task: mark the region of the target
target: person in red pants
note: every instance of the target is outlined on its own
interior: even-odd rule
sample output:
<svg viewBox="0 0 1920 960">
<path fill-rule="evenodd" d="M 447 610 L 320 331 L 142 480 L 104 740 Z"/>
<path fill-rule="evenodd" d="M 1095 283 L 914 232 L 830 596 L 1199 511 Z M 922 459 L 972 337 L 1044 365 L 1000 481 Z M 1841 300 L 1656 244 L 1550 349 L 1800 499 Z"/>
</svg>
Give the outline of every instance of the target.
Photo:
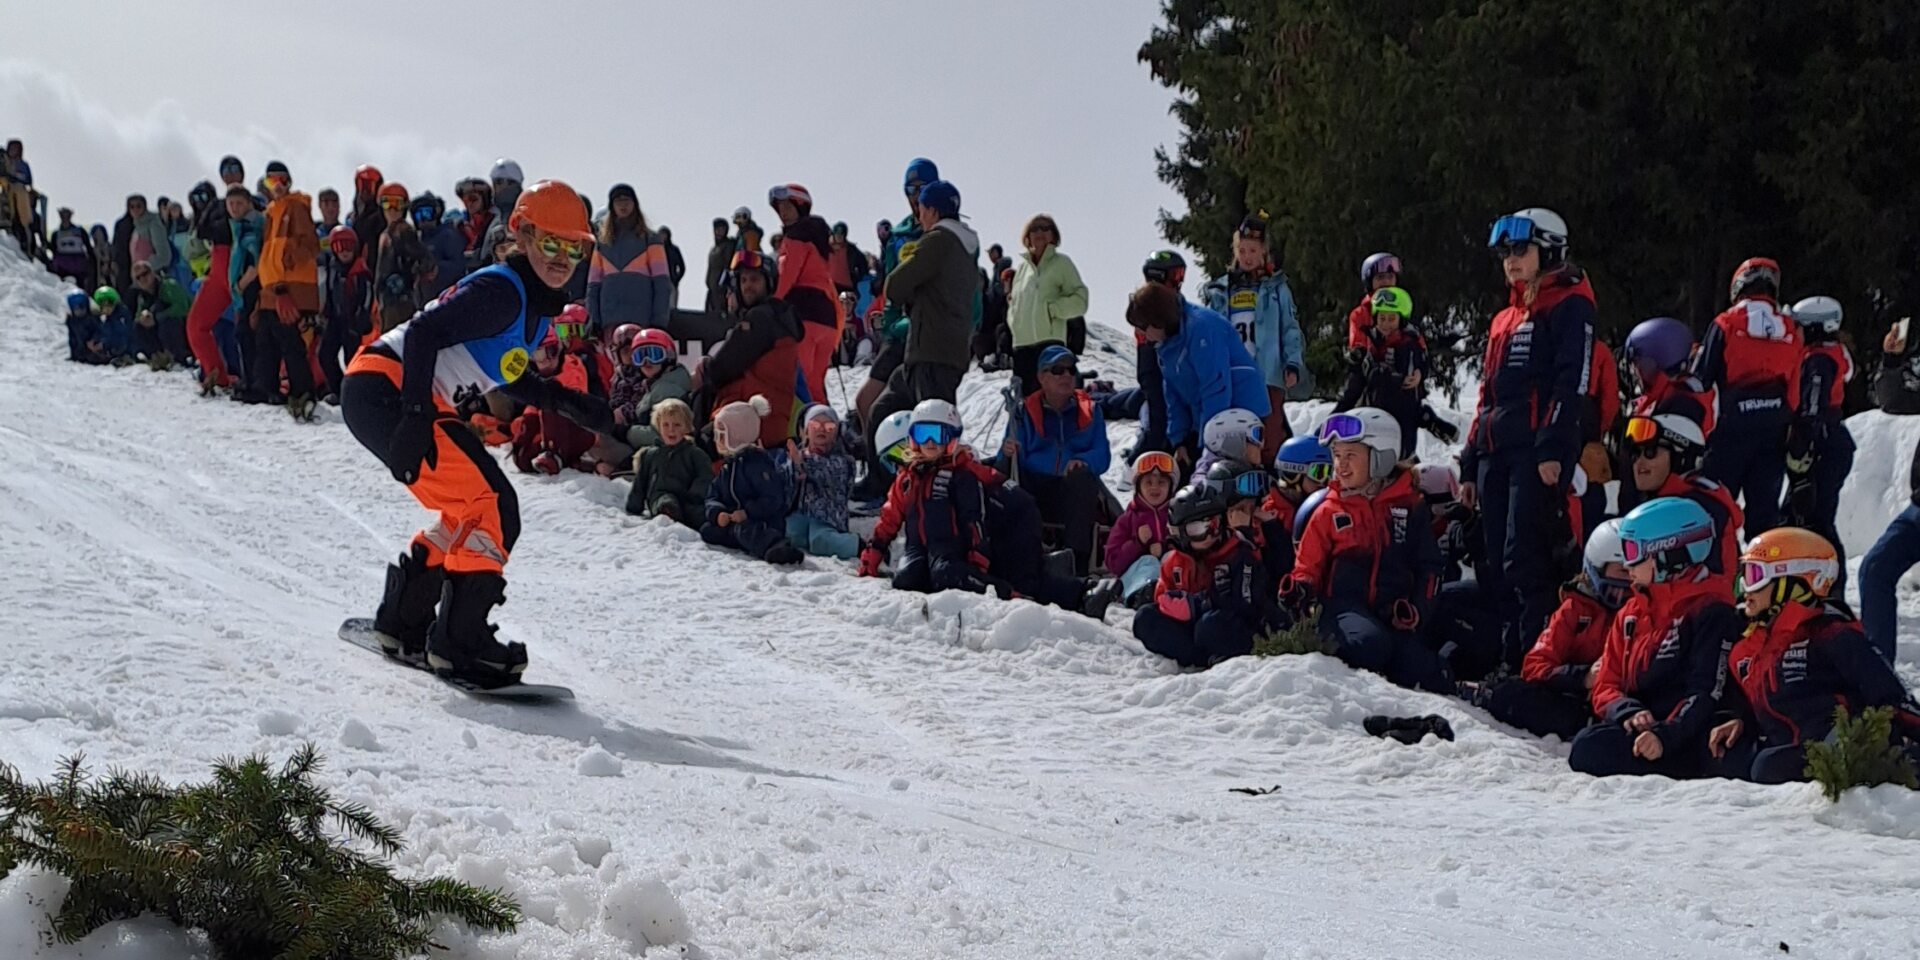
<svg viewBox="0 0 1920 960">
<path fill-rule="evenodd" d="M 507 223 L 522 252 L 470 275 L 353 358 L 342 387 L 342 415 L 350 430 L 426 508 L 439 513 L 433 525 L 415 536 L 407 554 L 388 569 L 385 594 L 375 616 L 375 633 L 390 657 L 426 665 L 439 674 L 490 687 L 517 682 L 528 661 L 523 644 L 499 642 L 489 612 L 505 598 L 504 566 L 520 531 L 516 494 L 497 461 L 454 412 L 459 399 L 496 389 L 531 405 L 559 410 L 575 421 L 606 432 L 614 426 L 605 403 L 529 375 L 531 349 L 547 337 L 550 321 L 568 303 L 564 286 L 592 249 L 593 236 L 580 198 L 566 183 L 549 180 L 530 184 L 519 196 Z"/>
<path fill-rule="evenodd" d="M 187 334 L 190 348 L 199 367 L 203 394 L 211 394 L 214 389 L 231 387 L 232 379 L 213 331 L 221 316 L 232 305 L 232 291 L 227 279 L 232 248 L 232 236 L 227 205 L 212 198 L 213 187 L 203 183 L 206 188 L 206 202 L 196 206 L 200 214 L 194 226 L 197 237 L 209 246 L 210 260 L 208 273 L 193 301 L 187 319 Z"/>
<path fill-rule="evenodd" d="M 790 306 L 801 323 L 800 367 L 810 403 L 826 403 L 826 374 L 835 348 L 839 345 L 845 318 L 829 271 L 831 252 L 829 228 L 823 218 L 813 214 L 810 193 L 800 184 L 782 184 L 769 189 L 769 202 L 781 220 L 784 239 L 778 251 L 778 284 L 773 295 Z"/>
</svg>

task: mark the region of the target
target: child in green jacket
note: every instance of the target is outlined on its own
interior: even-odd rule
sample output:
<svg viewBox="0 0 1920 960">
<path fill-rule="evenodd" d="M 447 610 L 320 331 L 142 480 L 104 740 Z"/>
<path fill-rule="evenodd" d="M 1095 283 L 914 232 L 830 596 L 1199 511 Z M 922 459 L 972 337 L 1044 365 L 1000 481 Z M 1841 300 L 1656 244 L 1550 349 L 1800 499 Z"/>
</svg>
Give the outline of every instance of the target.
<svg viewBox="0 0 1920 960">
<path fill-rule="evenodd" d="M 627 512 L 646 517 L 667 516 L 696 530 L 704 519 L 705 499 L 713 473 L 711 457 L 690 439 L 693 428 L 692 411 L 684 401 L 670 398 L 655 404 L 652 413 L 652 424 L 659 434 L 659 445 L 642 447 L 635 453 L 633 483 L 626 505 Z"/>
</svg>

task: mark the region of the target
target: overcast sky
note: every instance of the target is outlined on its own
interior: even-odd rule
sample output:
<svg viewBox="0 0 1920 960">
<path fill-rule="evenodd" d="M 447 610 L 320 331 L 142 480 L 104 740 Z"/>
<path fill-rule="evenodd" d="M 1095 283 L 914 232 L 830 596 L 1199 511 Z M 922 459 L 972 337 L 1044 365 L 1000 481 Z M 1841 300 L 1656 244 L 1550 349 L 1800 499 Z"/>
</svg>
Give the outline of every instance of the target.
<svg viewBox="0 0 1920 960">
<path fill-rule="evenodd" d="M 265 5 L 247 0 L 10 3 L 0 35 L 0 135 L 24 138 L 39 189 L 89 223 L 117 218 L 129 192 L 180 198 L 228 152 L 242 156 L 252 180 L 271 158 L 288 162 L 298 189 L 347 188 L 354 165 L 370 161 L 411 189 L 448 196 L 459 177 L 484 174 L 496 156 L 517 158 L 530 178 L 561 177 L 602 205 L 613 182 L 631 182 L 652 222 L 669 224 L 692 264 L 687 289 L 698 289 L 711 219 L 747 204 L 764 225 L 778 224 L 765 202 L 767 186 L 793 180 L 809 186 L 821 216 L 850 223 L 856 242 L 871 248 L 875 220 L 905 214 L 900 175 L 912 156 L 931 156 L 963 195 L 963 209 L 984 239 L 1016 250 L 1018 227 L 1035 211 L 1052 213 L 1091 290 L 1094 318 L 1116 324 L 1144 256 L 1161 245 L 1155 213 L 1180 201 L 1154 174 L 1153 148 L 1177 139 L 1166 92 L 1134 57 L 1158 16 L 1158 0 L 967 0 L 785 0 L 781 2 L 410 2 L 353 0 Z"/>
</svg>

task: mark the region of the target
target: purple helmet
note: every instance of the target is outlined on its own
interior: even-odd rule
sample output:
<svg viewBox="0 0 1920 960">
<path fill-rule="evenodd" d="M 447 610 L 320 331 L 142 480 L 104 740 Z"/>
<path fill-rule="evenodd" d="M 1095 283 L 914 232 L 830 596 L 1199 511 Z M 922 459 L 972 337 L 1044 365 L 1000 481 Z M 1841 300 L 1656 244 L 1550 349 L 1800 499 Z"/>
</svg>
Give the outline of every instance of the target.
<svg viewBox="0 0 1920 960">
<path fill-rule="evenodd" d="M 1658 317 L 1643 321 L 1630 332 L 1624 348 L 1624 357 L 1637 365 L 1642 361 L 1654 370 L 1673 370 L 1685 363 L 1691 354 L 1694 342 L 1690 328 L 1681 321 L 1668 317 Z"/>
<path fill-rule="evenodd" d="M 1367 257 L 1363 262 L 1361 269 L 1361 277 L 1364 286 L 1371 286 L 1374 276 L 1383 272 L 1391 272 L 1397 275 L 1402 272 L 1401 262 L 1397 256 L 1388 252 L 1378 252 Z"/>
</svg>

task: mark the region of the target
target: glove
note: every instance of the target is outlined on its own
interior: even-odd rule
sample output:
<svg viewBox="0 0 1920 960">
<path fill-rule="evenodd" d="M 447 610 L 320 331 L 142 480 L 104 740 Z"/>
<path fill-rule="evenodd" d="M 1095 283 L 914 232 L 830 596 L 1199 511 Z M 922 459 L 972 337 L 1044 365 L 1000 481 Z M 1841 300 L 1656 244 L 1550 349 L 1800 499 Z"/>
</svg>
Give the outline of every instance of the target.
<svg viewBox="0 0 1920 960">
<path fill-rule="evenodd" d="M 616 428 L 610 407 L 597 397 L 562 388 L 554 391 L 556 395 L 553 399 L 555 410 L 568 419 L 585 428 L 601 434 L 612 434 Z"/>
<path fill-rule="evenodd" d="M 1298 620 L 1313 599 L 1308 584 L 1289 574 L 1281 579 L 1278 589 L 1278 600 L 1282 607 Z"/>
<path fill-rule="evenodd" d="M 423 460 L 427 468 L 437 467 L 437 459 L 434 412 L 422 406 L 412 405 L 407 408 L 389 440 L 387 460 L 393 477 L 401 483 L 410 485 L 420 478 Z"/>
<path fill-rule="evenodd" d="M 1366 348 L 1357 346 L 1349 349 L 1346 354 L 1346 358 L 1349 365 L 1357 367 L 1365 365 L 1369 359 L 1369 354 Z"/>
<path fill-rule="evenodd" d="M 859 555 L 858 575 L 864 577 L 879 577 L 884 557 L 882 551 L 875 545 L 868 543 L 863 546 Z"/>
<path fill-rule="evenodd" d="M 1391 623 L 1395 629 L 1403 631 L 1412 631 L 1418 627 L 1420 620 L 1419 611 L 1410 601 L 1404 598 L 1393 600 L 1391 607 Z"/>
<path fill-rule="evenodd" d="M 1805 420 L 1796 420 L 1790 427 L 1787 435 L 1785 465 L 1788 473 L 1797 477 L 1810 473 L 1813 464 L 1816 433 L 1814 426 Z"/>
</svg>

